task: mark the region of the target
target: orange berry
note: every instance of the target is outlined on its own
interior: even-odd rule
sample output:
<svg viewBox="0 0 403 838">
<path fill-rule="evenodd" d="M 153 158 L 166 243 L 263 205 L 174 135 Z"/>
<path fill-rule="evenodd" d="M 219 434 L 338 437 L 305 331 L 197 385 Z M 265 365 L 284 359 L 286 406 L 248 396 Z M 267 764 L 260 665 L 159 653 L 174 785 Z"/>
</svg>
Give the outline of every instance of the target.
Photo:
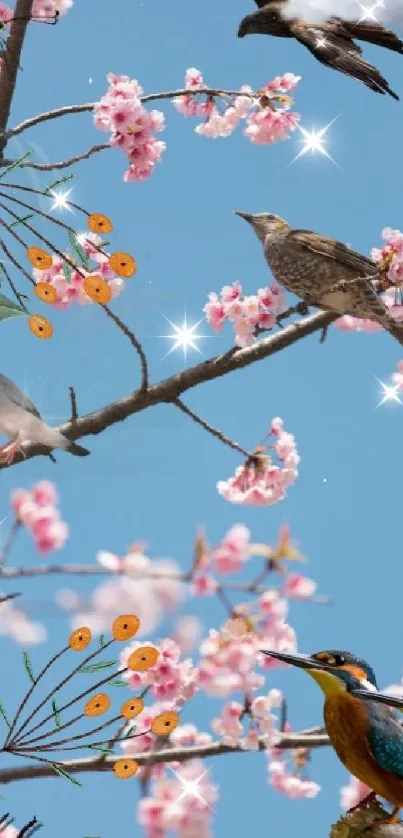
<svg viewBox="0 0 403 838">
<path fill-rule="evenodd" d="M 137 266 L 135 260 L 130 254 L 122 252 L 115 252 L 109 258 L 109 265 L 114 272 L 119 276 L 126 278 L 129 278 L 134 276 L 137 270 Z"/>
<path fill-rule="evenodd" d="M 112 231 L 113 225 L 109 218 L 102 214 L 96 213 L 90 215 L 87 220 L 88 227 L 92 232 L 100 234 L 104 233 L 108 233 Z"/>
<path fill-rule="evenodd" d="M 52 324 L 44 317 L 37 314 L 32 316 L 28 320 L 28 325 L 32 333 L 37 337 L 41 339 L 48 339 L 53 336 L 54 330 Z"/>
<path fill-rule="evenodd" d="M 124 614 L 115 619 L 112 625 L 112 634 L 115 640 L 120 641 L 125 641 L 133 637 L 138 632 L 140 625 L 140 620 L 136 615 L 130 614 Z"/>
<path fill-rule="evenodd" d="M 109 709 L 110 705 L 110 700 L 107 694 L 103 693 L 99 693 L 90 698 L 85 705 L 84 714 L 91 717 L 102 715 L 104 713 Z"/>
<path fill-rule="evenodd" d="M 34 247 L 29 247 L 26 251 L 28 258 L 30 262 L 33 267 L 39 270 L 45 270 L 51 267 L 52 263 L 52 256 L 42 249 L 38 247 L 32 246 Z"/>
<path fill-rule="evenodd" d="M 148 669 L 155 665 L 159 657 L 159 653 L 157 649 L 151 646 L 143 646 L 132 652 L 128 660 L 127 665 L 130 670 L 140 672 Z"/>
<path fill-rule="evenodd" d="M 100 304 L 106 304 L 110 302 L 112 295 L 111 290 L 107 282 L 99 275 L 92 275 L 86 277 L 83 283 L 84 290 L 91 300 Z"/>
<path fill-rule="evenodd" d="M 129 758 L 123 758 L 115 761 L 113 770 L 116 777 L 120 779 L 127 779 L 133 776 L 138 772 L 139 766 L 137 762 L 133 759 Z"/>
<path fill-rule="evenodd" d="M 44 302 L 50 304 L 56 301 L 58 296 L 56 290 L 50 283 L 46 282 L 38 282 L 34 290 L 37 297 Z"/>
<path fill-rule="evenodd" d="M 83 626 L 75 630 L 70 636 L 69 641 L 69 645 L 72 650 L 77 651 L 81 651 L 87 648 L 91 641 L 92 635 L 91 630 L 87 627 Z"/>
<path fill-rule="evenodd" d="M 129 699 L 122 705 L 121 710 L 121 715 L 125 718 L 129 720 L 134 718 L 141 713 L 144 708 L 144 701 L 140 698 L 136 698 L 132 699 Z"/>
<path fill-rule="evenodd" d="M 172 732 L 178 725 L 179 721 L 179 717 L 177 713 L 173 711 L 167 711 L 155 717 L 151 724 L 151 731 L 157 736 L 161 736 L 166 735 Z"/>
</svg>

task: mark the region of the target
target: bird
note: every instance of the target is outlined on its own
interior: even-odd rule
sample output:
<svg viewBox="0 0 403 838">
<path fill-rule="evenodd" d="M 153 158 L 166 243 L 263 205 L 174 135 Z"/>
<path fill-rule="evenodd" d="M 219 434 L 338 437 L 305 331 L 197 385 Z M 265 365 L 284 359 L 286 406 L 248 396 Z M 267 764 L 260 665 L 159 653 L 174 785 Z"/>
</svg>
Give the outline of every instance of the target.
<svg viewBox="0 0 403 838">
<path fill-rule="evenodd" d="M 0 374 L 0 432 L 9 438 L 10 442 L 0 448 L 0 464 L 11 465 L 19 451 L 24 455 L 23 443 L 40 443 L 51 449 L 59 449 L 67 451 L 76 456 L 87 456 L 90 452 L 85 448 L 68 439 L 58 428 L 48 426 L 43 420 L 38 410 L 25 393 L 20 390 L 12 381 L 4 375 Z"/>
<path fill-rule="evenodd" d="M 251 214 L 235 210 L 235 213 L 251 225 L 263 246 L 266 260 L 276 280 L 288 290 L 303 300 L 306 304 L 342 315 L 346 314 L 375 321 L 391 334 L 403 346 L 403 325 L 394 320 L 378 293 L 381 279 L 378 266 L 371 260 L 338 241 L 308 230 L 291 228 L 287 222 L 278 216 L 269 213 Z"/>
<path fill-rule="evenodd" d="M 325 696 L 324 709 L 324 722 L 331 744 L 339 759 L 352 775 L 368 786 L 371 791 L 359 806 L 374 800 L 379 795 L 394 806 L 391 816 L 377 820 L 375 824 L 399 822 L 399 811 L 403 806 L 403 729 L 393 709 L 383 705 L 392 698 L 379 692 L 373 669 L 365 660 L 347 651 L 335 650 L 320 651 L 310 655 L 292 654 L 268 650 L 260 650 L 265 655 L 306 670 L 318 684 Z"/>
<path fill-rule="evenodd" d="M 286 14 L 287 0 L 255 0 L 259 10 L 244 17 L 239 25 L 238 34 L 240 38 L 250 34 L 264 34 L 287 38 L 294 38 L 302 44 L 323 64 L 356 79 L 377 93 L 389 95 L 397 101 L 400 97 L 391 89 L 388 82 L 377 69 L 363 58 L 361 49 L 354 40 L 367 42 L 403 54 L 403 43 L 393 31 L 387 29 L 377 22 L 363 20 L 349 21 L 336 17 L 330 17 L 323 21 L 312 23 L 296 17 L 292 18 Z"/>
</svg>

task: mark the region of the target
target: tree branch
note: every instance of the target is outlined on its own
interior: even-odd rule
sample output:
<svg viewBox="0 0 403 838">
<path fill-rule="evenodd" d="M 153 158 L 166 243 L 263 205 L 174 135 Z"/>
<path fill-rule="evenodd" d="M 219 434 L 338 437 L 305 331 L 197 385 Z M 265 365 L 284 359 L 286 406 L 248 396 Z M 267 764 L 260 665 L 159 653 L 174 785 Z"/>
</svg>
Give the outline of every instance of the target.
<svg viewBox="0 0 403 838">
<path fill-rule="evenodd" d="M 173 401 L 173 404 L 179 408 L 182 412 L 202 427 L 209 433 L 234 450 L 242 454 L 247 459 L 251 456 L 250 453 L 243 448 L 239 444 L 228 437 L 219 430 L 215 428 L 195 413 L 189 408 L 178 398 Z"/>
<path fill-rule="evenodd" d="M 158 404 L 172 403 L 188 390 L 204 382 L 210 381 L 269 357 L 321 329 L 338 319 L 339 314 L 320 312 L 300 319 L 289 326 L 247 347 L 236 349 L 215 357 L 150 386 L 147 390 L 140 388 L 122 399 L 89 414 L 80 417 L 74 422 L 68 421 L 60 426 L 60 431 L 73 441 L 87 435 L 97 435 L 109 427 L 135 414 Z M 13 464 L 14 465 L 36 456 L 48 453 L 48 448 L 35 442 L 24 446 L 24 454 L 17 454 Z M 10 467 L 1 463 L 0 469 Z"/>
<path fill-rule="evenodd" d="M 230 747 L 219 742 L 214 742 L 206 745 L 183 748 L 171 748 L 167 750 L 153 751 L 149 753 L 140 753 L 135 755 L 136 761 L 141 766 L 145 766 L 150 763 L 184 762 L 191 759 L 213 757 L 231 753 L 244 753 L 249 752 L 240 747 Z M 0 785 L 22 780 L 56 776 L 52 767 L 46 764 L 29 764 L 10 768 L 0 769 Z M 64 761 L 59 763 L 64 770 L 71 774 L 106 771 L 112 769 L 114 764 L 121 756 L 104 758 L 104 756 Z M 283 734 L 276 747 L 285 750 L 303 747 L 311 749 L 330 745 L 326 734 L 312 732 L 308 733 Z M 259 750 L 265 750 L 267 746 L 261 741 Z"/>
<path fill-rule="evenodd" d="M 19 168 L 30 168 L 41 171 L 49 171 L 58 170 L 69 167 L 82 160 L 87 159 L 94 154 L 103 150 L 113 148 L 108 142 L 103 144 L 93 146 L 85 152 L 76 155 L 63 161 L 51 163 L 42 163 L 28 162 L 19 164 Z M 12 160 L 2 159 L 0 162 L 0 167 L 5 167 L 13 165 L 16 161 Z"/>
<path fill-rule="evenodd" d="M 330 834 L 330 838 L 403 838 L 403 824 L 399 823 L 376 826 L 376 822 L 383 818 L 387 818 L 390 813 L 386 812 L 381 805 L 376 802 L 368 805 L 342 817 L 337 823 L 332 826 Z"/>
<path fill-rule="evenodd" d="M 18 0 L 13 11 L 13 18 L 6 46 L 6 60 L 3 64 L 0 75 L 0 153 L 4 148 L 7 141 L 5 133 L 7 126 L 19 68 L 22 49 L 28 24 L 31 14 L 33 4 L 33 0 Z"/>
</svg>

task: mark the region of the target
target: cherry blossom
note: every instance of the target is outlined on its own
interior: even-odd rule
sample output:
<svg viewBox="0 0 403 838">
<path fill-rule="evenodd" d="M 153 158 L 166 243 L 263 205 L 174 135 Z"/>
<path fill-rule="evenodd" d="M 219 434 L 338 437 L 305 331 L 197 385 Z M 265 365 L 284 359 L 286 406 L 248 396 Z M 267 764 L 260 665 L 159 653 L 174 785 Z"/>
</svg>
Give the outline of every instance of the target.
<svg viewBox="0 0 403 838">
<path fill-rule="evenodd" d="M 243 346 L 252 345 L 261 330 L 270 329 L 276 324 L 276 318 L 285 308 L 285 296 L 281 288 L 273 281 L 269 287 L 261 289 L 254 295 L 247 296 L 243 294 L 242 287 L 239 282 L 234 282 L 232 286 L 224 286 L 219 295 L 212 291 L 203 310 L 206 316 L 206 320 L 214 331 L 219 331 L 227 320 L 233 325 L 236 346 Z"/>
<path fill-rule="evenodd" d="M 228 532 L 219 546 L 214 550 L 213 555 L 214 568 L 217 574 L 225 575 L 240 571 L 249 557 L 250 534 L 250 530 L 242 524 L 236 524 Z"/>
<path fill-rule="evenodd" d="M 159 656 L 156 664 L 144 672 L 133 672 L 129 670 L 122 674 L 122 678 L 128 682 L 132 689 L 136 690 L 145 686 L 151 686 L 151 691 L 157 700 L 162 701 L 174 699 L 182 701 L 185 697 L 190 698 L 196 691 L 198 687 L 198 673 L 189 657 L 181 661 L 181 650 L 177 643 L 170 639 L 164 639 L 157 645 L 148 642 L 146 645 L 159 650 Z M 136 640 L 124 648 L 120 656 L 120 667 L 126 667 L 130 656 L 135 650 L 144 644 Z"/>
<path fill-rule="evenodd" d="M 34 539 L 38 552 L 44 554 L 63 548 L 68 538 L 69 530 L 67 523 L 61 520 L 59 511 L 57 508 L 58 498 L 54 484 L 42 480 L 29 491 L 20 489 L 13 492 L 11 496 L 11 503 L 17 522 L 26 528 Z"/>
<path fill-rule="evenodd" d="M 363 800 L 371 793 L 372 789 L 350 774 L 349 783 L 340 789 L 340 806 L 343 811 L 347 811 L 358 805 Z"/>
<path fill-rule="evenodd" d="M 61 16 L 65 15 L 73 6 L 73 0 L 34 0 L 32 8 L 32 15 L 37 18 L 53 16 L 57 10 Z"/>
<path fill-rule="evenodd" d="M 296 447 L 294 436 L 283 430 L 283 421 L 278 418 L 273 420 L 269 434 L 275 437 L 277 442 L 271 447 L 281 465 L 276 465 L 270 457 L 259 448 L 254 454 L 249 457 L 244 466 L 238 467 L 235 472 L 235 476 L 217 483 L 217 491 L 229 502 L 238 504 L 268 506 L 275 504 L 286 497 L 287 488 L 295 482 L 298 476 L 298 466 L 300 459 Z"/>
<path fill-rule="evenodd" d="M 278 791 L 286 795 L 291 798 L 312 798 L 317 796 L 321 788 L 316 782 L 304 779 L 287 766 L 287 758 L 285 755 L 282 760 L 269 761 L 268 768 L 270 785 Z"/>
<path fill-rule="evenodd" d="M 156 163 L 160 161 L 166 147 L 164 142 L 156 140 L 154 133 L 164 130 L 164 114 L 157 110 L 148 111 L 141 102 L 142 88 L 136 80 L 132 80 L 127 76 L 119 76 L 109 73 L 107 77 L 108 83 L 107 92 L 95 106 L 94 111 L 94 121 L 95 127 L 110 134 L 110 146 L 118 147 L 128 156 L 129 167 L 124 174 L 124 181 L 140 181 L 148 178 L 153 173 Z"/>
<path fill-rule="evenodd" d="M 174 98 L 173 103 L 178 112 L 187 117 L 202 116 L 206 119 L 195 128 L 196 133 L 213 139 L 230 136 L 242 121 L 246 121 L 246 127 L 243 133 L 254 143 L 271 144 L 288 138 L 290 133 L 295 129 L 300 119 L 299 114 L 291 112 L 292 98 L 284 94 L 292 92 L 301 78 L 289 73 L 275 79 L 254 93 L 249 85 L 240 86 L 238 95 L 232 96 L 229 104 L 227 96 L 225 107 L 220 110 L 220 98 L 204 92 L 206 87 L 201 72 L 195 68 L 188 68 L 185 77 L 185 86 L 189 93 Z"/>
</svg>

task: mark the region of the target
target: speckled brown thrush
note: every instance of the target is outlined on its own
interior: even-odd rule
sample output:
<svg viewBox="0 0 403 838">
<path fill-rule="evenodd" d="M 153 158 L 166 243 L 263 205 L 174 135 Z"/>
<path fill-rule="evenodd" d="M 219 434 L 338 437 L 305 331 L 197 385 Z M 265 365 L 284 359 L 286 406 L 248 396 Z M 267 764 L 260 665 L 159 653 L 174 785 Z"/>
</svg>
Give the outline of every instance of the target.
<svg viewBox="0 0 403 838">
<path fill-rule="evenodd" d="M 266 259 L 276 280 L 288 290 L 304 300 L 309 305 L 337 313 L 370 319 L 378 323 L 403 346 L 403 324 L 399 324 L 392 318 L 377 291 L 379 276 L 376 264 L 366 257 L 357 253 L 342 243 L 308 230 L 293 230 L 286 221 L 275 215 L 266 213 L 252 214 L 236 211 L 238 215 L 250 223 L 263 246 Z"/>
</svg>

